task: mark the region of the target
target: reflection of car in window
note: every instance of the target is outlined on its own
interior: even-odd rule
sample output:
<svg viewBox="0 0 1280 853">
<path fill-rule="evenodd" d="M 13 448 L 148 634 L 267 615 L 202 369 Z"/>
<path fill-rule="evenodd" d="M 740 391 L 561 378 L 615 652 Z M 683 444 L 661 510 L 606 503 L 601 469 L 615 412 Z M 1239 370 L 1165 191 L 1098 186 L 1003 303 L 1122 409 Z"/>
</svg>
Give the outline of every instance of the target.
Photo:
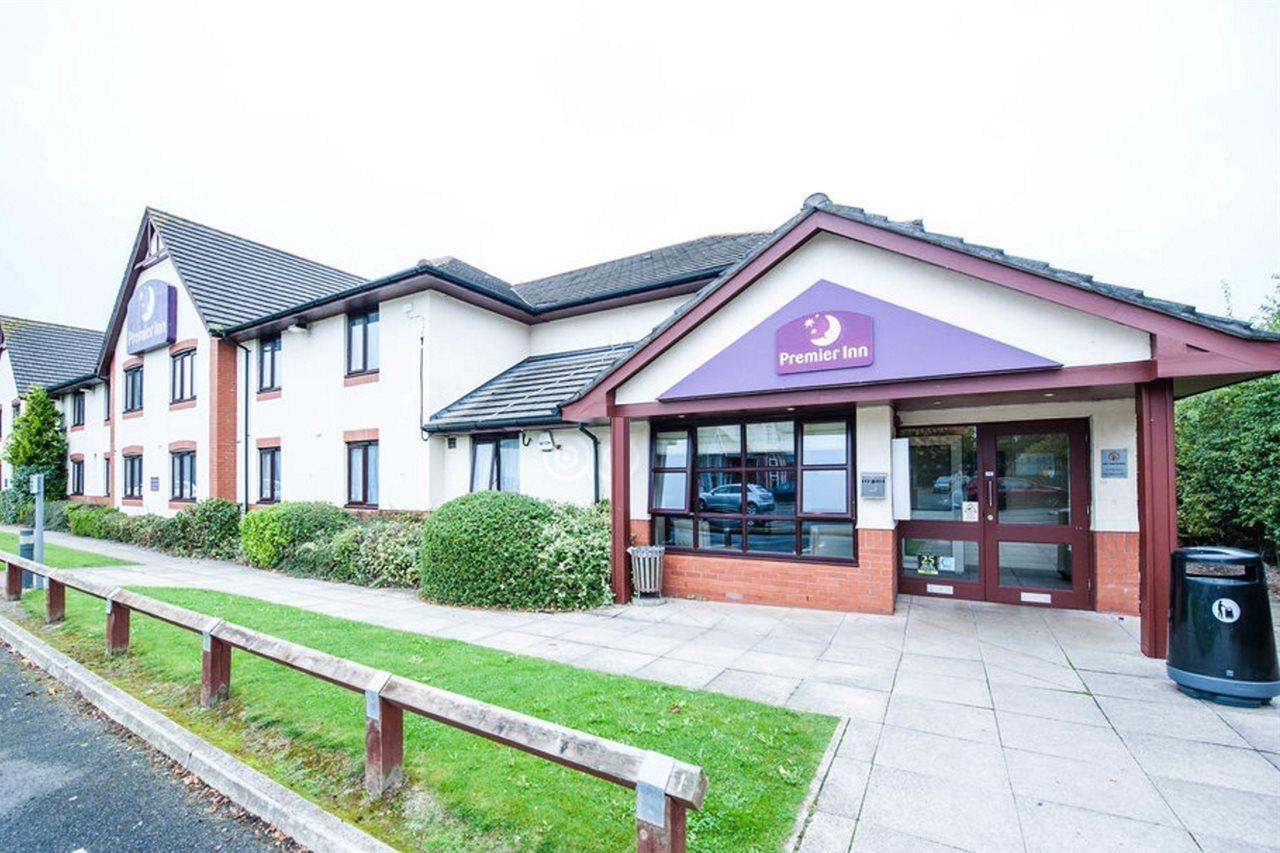
<svg viewBox="0 0 1280 853">
<path fill-rule="evenodd" d="M 725 512 L 738 513 L 743 511 L 742 504 L 743 488 L 741 484 L 727 484 L 700 493 L 698 500 L 698 511 Z M 771 492 L 756 484 L 747 484 L 746 489 L 746 512 L 752 514 L 773 511 L 776 500 Z"/>
<path fill-rule="evenodd" d="M 1002 508 L 1021 507 L 1065 507 L 1068 502 L 1068 489 L 1019 477 L 999 477 L 998 481 L 999 503 Z M 978 481 L 976 477 L 969 482 L 966 488 L 967 500 L 977 500 L 978 492 Z"/>
</svg>

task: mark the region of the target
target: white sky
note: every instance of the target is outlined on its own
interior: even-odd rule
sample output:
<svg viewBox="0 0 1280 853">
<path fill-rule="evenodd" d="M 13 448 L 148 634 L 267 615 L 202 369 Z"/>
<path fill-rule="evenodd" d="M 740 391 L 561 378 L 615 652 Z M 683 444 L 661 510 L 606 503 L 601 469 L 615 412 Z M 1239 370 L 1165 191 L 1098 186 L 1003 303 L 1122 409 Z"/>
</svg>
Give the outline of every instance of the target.
<svg viewBox="0 0 1280 853">
<path fill-rule="evenodd" d="M 1280 268 L 1280 3 L 1007 5 L 803 4 L 765 3 L 514 4 L 323 4 L 0 5 L 0 312 L 104 327 L 144 205 L 154 206 L 363 275 L 380 276 L 426 258 L 450 253 L 514 282 L 710 233 L 777 227 L 814 191 L 897 218 L 924 218 L 927 226 L 1221 312 L 1220 279 L 1231 282 L 1237 316 L 1252 316 Z"/>
</svg>

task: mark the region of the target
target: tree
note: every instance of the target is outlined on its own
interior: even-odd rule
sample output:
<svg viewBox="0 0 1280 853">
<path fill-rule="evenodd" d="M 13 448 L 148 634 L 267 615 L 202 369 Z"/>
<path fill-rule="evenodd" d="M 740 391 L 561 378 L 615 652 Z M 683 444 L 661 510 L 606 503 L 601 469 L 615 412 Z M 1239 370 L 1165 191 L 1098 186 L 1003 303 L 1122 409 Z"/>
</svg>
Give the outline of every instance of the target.
<svg viewBox="0 0 1280 853">
<path fill-rule="evenodd" d="M 1235 545 L 1259 551 L 1273 563 L 1280 557 L 1280 402 L 1280 376 L 1272 376 L 1202 394 L 1179 402 L 1176 409 L 1179 533 L 1185 544 L 1214 544 Z M 1280 332 L 1280 284 L 1253 322 L 1260 327 Z"/>
<path fill-rule="evenodd" d="M 66 492 L 67 470 L 67 440 L 62 416 L 44 389 L 34 388 L 27 393 L 25 409 L 15 422 L 4 448 L 4 457 L 14 468 L 14 488 L 25 492 L 30 474 L 41 473 L 45 475 L 45 494 L 52 499 L 61 499 Z"/>
</svg>

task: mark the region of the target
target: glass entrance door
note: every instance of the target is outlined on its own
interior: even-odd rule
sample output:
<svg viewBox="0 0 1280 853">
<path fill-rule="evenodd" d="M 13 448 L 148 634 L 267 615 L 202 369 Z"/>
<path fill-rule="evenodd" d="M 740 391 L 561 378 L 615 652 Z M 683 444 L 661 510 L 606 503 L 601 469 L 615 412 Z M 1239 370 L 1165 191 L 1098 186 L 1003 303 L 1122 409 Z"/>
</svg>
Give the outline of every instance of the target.
<svg viewBox="0 0 1280 853">
<path fill-rule="evenodd" d="M 1054 421 L 903 429 L 909 444 L 911 518 L 900 523 L 900 583 L 904 592 L 1006 602 L 1078 608 L 1090 607 L 1090 571 L 1087 430 L 1084 421 Z"/>
</svg>

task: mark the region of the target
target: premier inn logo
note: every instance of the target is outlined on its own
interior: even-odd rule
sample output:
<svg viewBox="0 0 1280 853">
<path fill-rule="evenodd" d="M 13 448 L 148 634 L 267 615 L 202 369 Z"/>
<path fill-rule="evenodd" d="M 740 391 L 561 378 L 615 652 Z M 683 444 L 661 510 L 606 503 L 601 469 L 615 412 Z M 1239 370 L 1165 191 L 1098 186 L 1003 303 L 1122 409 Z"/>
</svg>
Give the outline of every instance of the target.
<svg viewBox="0 0 1280 853">
<path fill-rule="evenodd" d="M 778 328 L 775 337 L 775 369 L 778 374 L 786 374 L 868 366 L 874 363 L 873 319 L 868 315 L 850 311 L 821 311 L 790 320 Z"/>
<path fill-rule="evenodd" d="M 176 292 L 172 285 L 153 279 L 142 283 L 137 287 L 128 304 L 126 319 L 126 349 L 131 354 L 137 354 L 172 343 L 176 336 Z"/>
</svg>

